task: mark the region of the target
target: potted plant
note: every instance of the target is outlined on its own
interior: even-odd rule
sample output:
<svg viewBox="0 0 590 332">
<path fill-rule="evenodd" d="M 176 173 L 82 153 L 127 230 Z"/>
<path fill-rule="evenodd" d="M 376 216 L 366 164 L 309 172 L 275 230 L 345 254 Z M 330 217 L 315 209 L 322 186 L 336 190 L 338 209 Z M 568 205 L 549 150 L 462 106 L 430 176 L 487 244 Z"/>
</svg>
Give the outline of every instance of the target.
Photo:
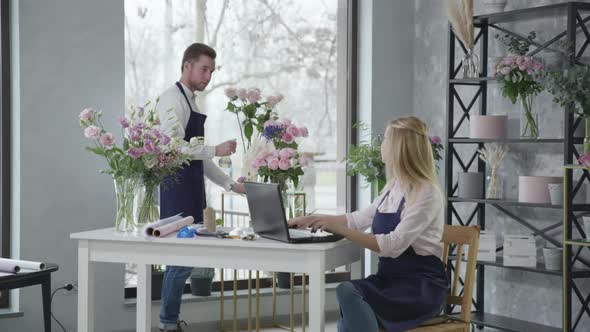
<svg viewBox="0 0 590 332">
<path fill-rule="evenodd" d="M 553 101 L 557 103 L 562 107 L 574 113 L 584 119 L 585 126 L 584 149 L 584 153 L 590 153 L 590 68 L 585 65 L 576 65 L 562 72 L 557 72 L 549 73 L 546 77 L 544 84 L 546 88 L 553 96 Z"/>
<path fill-rule="evenodd" d="M 215 272 L 214 268 L 207 268 L 195 267 L 192 272 L 190 277 L 191 291 L 192 295 L 197 296 L 210 296 L 211 292 L 212 284 Z"/>
</svg>

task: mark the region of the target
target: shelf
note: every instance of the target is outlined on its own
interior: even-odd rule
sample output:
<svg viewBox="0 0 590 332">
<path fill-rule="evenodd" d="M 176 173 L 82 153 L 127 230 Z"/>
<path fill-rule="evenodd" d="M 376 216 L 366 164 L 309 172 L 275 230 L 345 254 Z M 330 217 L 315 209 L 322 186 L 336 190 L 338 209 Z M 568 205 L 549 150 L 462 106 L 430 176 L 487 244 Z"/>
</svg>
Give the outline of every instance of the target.
<svg viewBox="0 0 590 332">
<path fill-rule="evenodd" d="M 521 202 L 514 200 L 485 199 L 460 198 L 455 196 L 447 198 L 449 202 L 457 202 L 478 203 L 496 205 L 512 206 L 525 207 L 536 208 L 559 209 L 563 209 L 563 205 L 554 205 L 547 203 L 529 203 Z M 571 208 L 575 211 L 590 211 L 590 204 L 574 204 Z"/>
<path fill-rule="evenodd" d="M 504 331 L 521 332 L 527 332 L 531 331 L 538 332 L 561 332 L 562 328 L 553 327 L 503 316 L 493 314 L 473 312 L 471 316 L 471 322 L 478 325 L 499 329 Z M 455 317 L 460 317 L 456 313 Z"/>
<path fill-rule="evenodd" d="M 477 265 L 498 267 L 508 269 L 529 272 L 557 276 L 561 277 L 563 273 L 562 274 L 562 270 L 552 270 L 546 269 L 544 263 L 540 263 L 538 262 L 536 267 L 507 266 L 503 265 L 503 257 L 499 255 L 496 259 L 496 262 L 484 261 L 478 261 Z M 579 278 L 590 277 L 590 270 L 576 269 L 572 269 L 571 273 L 572 278 Z M 465 262 L 465 260 L 462 261 Z"/>
<path fill-rule="evenodd" d="M 495 78 L 485 77 L 480 77 L 478 78 L 459 78 L 451 79 L 450 78 L 449 83 L 459 85 L 480 85 L 484 82 L 492 81 L 496 81 Z"/>
<path fill-rule="evenodd" d="M 547 17 L 566 16 L 568 8 L 568 3 L 560 3 L 558 4 L 528 8 L 502 12 L 475 16 L 474 21 L 474 25 L 486 24 L 484 23 L 491 24 L 517 21 L 536 19 Z M 581 10 L 590 10 L 590 4 L 579 2 L 571 2 L 575 7 Z"/>
<path fill-rule="evenodd" d="M 459 137 L 460 138 L 450 138 L 448 143 L 461 144 L 486 143 L 491 143 L 495 142 L 500 143 L 519 143 L 517 144 L 524 143 L 563 143 L 565 139 L 554 138 L 556 139 L 551 139 L 547 138 L 547 139 L 542 138 L 536 139 L 510 138 L 502 139 L 475 139 Z M 573 139 L 576 140 L 576 138 Z"/>
<path fill-rule="evenodd" d="M 573 239 L 571 240 L 566 240 L 565 243 L 566 244 L 577 246 L 590 247 L 590 243 L 588 240 L 584 239 Z"/>
</svg>

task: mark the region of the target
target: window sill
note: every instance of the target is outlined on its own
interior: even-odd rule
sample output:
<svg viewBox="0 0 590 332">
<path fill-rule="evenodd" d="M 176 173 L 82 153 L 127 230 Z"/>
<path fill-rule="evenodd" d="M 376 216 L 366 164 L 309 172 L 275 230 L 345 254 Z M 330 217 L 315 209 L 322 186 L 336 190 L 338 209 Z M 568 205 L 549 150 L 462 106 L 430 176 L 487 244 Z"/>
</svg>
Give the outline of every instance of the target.
<svg viewBox="0 0 590 332">
<path fill-rule="evenodd" d="M 190 294 L 183 294 L 181 302 L 184 303 L 202 303 L 218 301 L 221 297 L 219 292 L 212 292 L 211 296 L 194 296 Z M 325 289 L 326 293 L 335 292 L 336 288 L 340 283 L 331 283 L 325 285 Z M 272 288 L 264 288 L 260 290 L 260 297 L 268 297 L 272 296 Z M 233 289 L 224 290 L 224 301 L 230 301 L 233 299 Z M 248 297 L 248 289 L 237 290 L 237 299 L 244 299 Z M 135 298 L 125 299 L 123 304 L 127 307 L 135 307 L 137 302 Z M 276 295 L 290 295 L 290 289 L 285 289 L 277 288 Z M 302 286 L 295 286 L 294 291 L 295 295 L 301 294 Z M 161 300 L 153 300 L 152 303 L 161 303 Z M 255 297 L 255 290 L 253 287 L 252 292 L 252 297 Z M 306 286 L 307 294 L 309 291 L 309 286 Z"/>
<path fill-rule="evenodd" d="M 11 318 L 24 317 L 24 313 L 21 311 L 12 311 L 8 309 L 0 309 L 0 319 L 9 318 Z"/>
</svg>

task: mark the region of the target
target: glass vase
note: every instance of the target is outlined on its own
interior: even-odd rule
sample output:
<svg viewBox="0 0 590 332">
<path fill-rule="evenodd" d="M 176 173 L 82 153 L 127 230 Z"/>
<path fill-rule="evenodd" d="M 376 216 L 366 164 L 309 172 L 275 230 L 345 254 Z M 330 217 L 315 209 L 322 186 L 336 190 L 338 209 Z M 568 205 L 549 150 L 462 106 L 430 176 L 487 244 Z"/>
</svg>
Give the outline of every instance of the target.
<svg viewBox="0 0 590 332">
<path fill-rule="evenodd" d="M 492 167 L 489 173 L 486 178 L 486 199 L 503 199 L 503 181 L 502 176 L 499 176 L 498 171 L 498 167 Z"/>
<path fill-rule="evenodd" d="M 463 78 L 479 78 L 479 59 L 472 47 L 464 56 L 462 60 L 462 66 Z"/>
<path fill-rule="evenodd" d="M 122 177 L 118 177 L 113 179 L 115 191 L 116 205 L 115 230 L 117 232 L 129 232 L 133 230 L 133 209 L 136 180 Z"/>
<path fill-rule="evenodd" d="M 583 146 L 584 154 L 590 153 L 590 117 L 584 117 L 585 135 L 584 134 Z"/>
<path fill-rule="evenodd" d="M 533 106 L 534 96 L 532 95 L 527 95 L 525 96 L 521 96 L 521 104 L 522 108 L 520 120 L 520 125 L 521 137 L 526 138 L 538 138 L 539 136 L 538 114 L 535 111 Z"/>
<path fill-rule="evenodd" d="M 134 231 L 140 232 L 146 224 L 159 220 L 160 215 L 159 210 L 159 183 L 151 181 L 140 181 L 135 189 L 134 202 L 134 211 L 133 215 L 134 221 Z"/>
</svg>

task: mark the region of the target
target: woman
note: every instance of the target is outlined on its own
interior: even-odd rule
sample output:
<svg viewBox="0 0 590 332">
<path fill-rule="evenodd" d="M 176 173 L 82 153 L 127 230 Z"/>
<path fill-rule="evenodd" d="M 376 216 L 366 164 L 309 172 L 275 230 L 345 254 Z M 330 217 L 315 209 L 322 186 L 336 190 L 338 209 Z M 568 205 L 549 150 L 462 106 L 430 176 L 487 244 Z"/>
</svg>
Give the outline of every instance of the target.
<svg viewBox="0 0 590 332">
<path fill-rule="evenodd" d="M 343 283 L 336 289 L 342 316 L 338 325 L 338 332 L 378 331 L 380 326 L 391 332 L 411 329 L 439 313 L 444 303 L 448 287 L 448 283 L 441 259 L 443 250 L 442 237 L 444 227 L 443 214 L 443 200 L 436 178 L 432 150 L 427 127 L 422 121 L 414 117 L 396 119 L 387 126 L 381 148 L 382 158 L 386 166 L 388 182 L 382 194 L 366 209 L 339 216 L 313 215 L 290 220 L 290 227 L 319 229 L 344 236 L 349 240 L 375 252 L 379 255 L 378 273 L 363 279 Z M 362 232 L 371 225 L 372 234 Z"/>
</svg>

